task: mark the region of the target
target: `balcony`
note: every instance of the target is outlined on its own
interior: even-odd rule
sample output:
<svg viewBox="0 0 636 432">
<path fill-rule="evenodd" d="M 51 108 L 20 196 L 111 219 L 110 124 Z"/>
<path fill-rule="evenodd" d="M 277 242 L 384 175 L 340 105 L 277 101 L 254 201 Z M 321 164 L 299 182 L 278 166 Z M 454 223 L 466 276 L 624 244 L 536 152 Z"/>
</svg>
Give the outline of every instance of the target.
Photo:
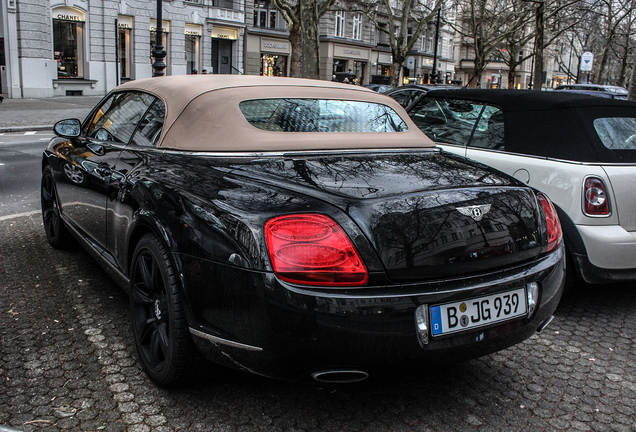
<svg viewBox="0 0 636 432">
<path fill-rule="evenodd" d="M 240 24 L 245 24 L 245 15 L 244 11 L 231 9 L 227 9 L 218 7 L 211 7 L 208 14 L 208 18 L 216 20 L 220 20 Z"/>
</svg>

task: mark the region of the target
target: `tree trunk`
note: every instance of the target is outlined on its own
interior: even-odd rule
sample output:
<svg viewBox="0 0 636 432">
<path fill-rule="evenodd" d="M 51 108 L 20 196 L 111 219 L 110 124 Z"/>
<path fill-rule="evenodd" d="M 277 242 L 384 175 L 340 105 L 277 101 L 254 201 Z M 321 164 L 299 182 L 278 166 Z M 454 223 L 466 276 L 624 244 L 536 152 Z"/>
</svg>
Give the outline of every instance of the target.
<svg viewBox="0 0 636 432">
<path fill-rule="evenodd" d="M 401 75 L 403 60 L 399 62 L 399 58 L 393 57 L 393 58 L 391 75 L 389 85 L 396 87 L 400 85 L 401 85 L 400 77 Z"/>
<path fill-rule="evenodd" d="M 319 19 L 317 6 L 317 2 L 312 2 L 299 0 L 299 6 L 300 26 L 302 26 L 304 35 L 304 42 L 302 45 L 302 77 L 313 79 L 320 79 L 320 65 L 319 52 L 320 44 L 318 31 L 319 27 Z"/>
<path fill-rule="evenodd" d="M 632 74 L 629 89 L 628 96 L 628 100 L 635 101 L 636 101 L 636 50 L 634 50 L 634 57 L 632 69 Z"/>
<path fill-rule="evenodd" d="M 541 91 L 543 80 L 544 42 L 544 11 L 545 5 L 543 1 L 538 3 L 536 11 L 536 25 L 535 48 L 535 61 L 533 81 L 533 90 Z"/>
<path fill-rule="evenodd" d="M 303 62 L 302 49 L 302 37 L 301 30 L 299 25 L 294 25 L 289 27 L 289 33 L 290 31 L 289 39 L 291 46 L 290 71 L 290 77 L 302 77 Z"/>
</svg>

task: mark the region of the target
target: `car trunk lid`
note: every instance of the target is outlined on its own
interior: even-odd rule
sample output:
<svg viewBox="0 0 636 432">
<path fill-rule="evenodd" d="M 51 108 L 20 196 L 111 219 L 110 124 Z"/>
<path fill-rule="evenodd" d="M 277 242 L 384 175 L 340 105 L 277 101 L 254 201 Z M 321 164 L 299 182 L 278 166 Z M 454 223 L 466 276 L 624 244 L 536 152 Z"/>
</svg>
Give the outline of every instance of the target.
<svg viewBox="0 0 636 432">
<path fill-rule="evenodd" d="M 281 158 L 262 158 L 249 163 L 232 164 L 231 173 L 309 196 L 334 205 L 347 214 L 358 225 L 377 253 L 390 279 L 396 282 L 406 282 L 487 272 L 530 260 L 542 252 L 545 231 L 534 192 L 513 178 L 491 168 L 456 156 L 434 150 L 346 154 L 286 155 Z"/>
</svg>

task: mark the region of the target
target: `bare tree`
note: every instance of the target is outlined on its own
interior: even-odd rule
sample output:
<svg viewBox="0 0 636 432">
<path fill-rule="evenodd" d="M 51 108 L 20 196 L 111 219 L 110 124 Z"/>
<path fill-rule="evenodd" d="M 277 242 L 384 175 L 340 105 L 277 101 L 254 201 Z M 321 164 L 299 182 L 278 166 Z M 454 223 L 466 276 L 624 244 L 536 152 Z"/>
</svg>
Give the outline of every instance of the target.
<svg viewBox="0 0 636 432">
<path fill-rule="evenodd" d="M 272 4 L 279 10 L 287 23 L 289 28 L 289 39 L 291 46 L 290 73 L 291 77 L 300 77 L 318 79 L 320 75 L 319 36 L 319 20 L 334 4 L 336 0 L 291 0 L 272 0 Z"/>
<path fill-rule="evenodd" d="M 474 56 L 473 62 L 474 66 L 472 73 L 467 85 L 473 82 L 480 82 L 484 70 L 494 54 L 498 55 L 505 39 L 512 34 L 516 34 L 527 25 L 528 13 L 525 7 L 520 7 L 521 3 L 515 0 L 457 0 L 458 19 L 456 24 L 451 24 L 453 28 L 461 37 L 463 42 L 469 49 Z"/>
<path fill-rule="evenodd" d="M 390 78 L 390 85 L 395 86 L 399 84 L 401 69 L 409 53 L 418 39 L 441 7 L 443 0 L 439 0 L 423 2 L 419 0 L 361 0 L 360 6 L 367 16 L 373 23 L 377 30 L 387 35 L 392 54 L 392 74 Z"/>
</svg>

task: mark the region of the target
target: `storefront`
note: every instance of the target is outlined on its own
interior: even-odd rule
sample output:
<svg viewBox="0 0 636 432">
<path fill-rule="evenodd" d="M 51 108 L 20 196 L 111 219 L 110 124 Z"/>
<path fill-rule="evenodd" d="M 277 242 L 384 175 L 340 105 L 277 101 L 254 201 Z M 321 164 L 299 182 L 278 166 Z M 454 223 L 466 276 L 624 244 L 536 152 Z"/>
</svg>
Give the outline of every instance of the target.
<svg viewBox="0 0 636 432">
<path fill-rule="evenodd" d="M 169 44 L 170 22 L 168 21 L 162 20 L 162 26 L 161 30 L 162 34 L 161 38 L 163 49 L 165 50 L 166 54 L 164 61 L 166 68 L 164 72 L 165 75 L 171 75 L 167 72 L 170 70 L 170 48 Z M 157 23 L 156 19 L 150 19 L 150 60 L 152 65 L 155 62 L 154 51 L 156 45 L 157 33 Z"/>
<path fill-rule="evenodd" d="M 288 59 L 291 52 L 291 47 L 289 41 L 261 38 L 260 49 L 260 75 L 267 76 L 288 76 Z"/>
<path fill-rule="evenodd" d="M 118 15 L 117 22 L 118 33 L 117 48 L 117 57 L 119 78 L 121 82 L 132 79 L 132 45 L 133 17 L 129 16 Z"/>
<path fill-rule="evenodd" d="M 332 74 L 346 72 L 350 72 L 355 75 L 354 82 L 357 84 L 365 84 L 370 83 L 368 65 L 370 57 L 370 49 L 366 48 L 347 46 L 345 45 L 333 44 Z"/>
<path fill-rule="evenodd" d="M 54 58 L 57 64 L 57 79 L 80 79 L 84 78 L 84 34 L 85 16 L 84 12 L 74 8 L 66 7 L 59 7 L 52 10 L 53 24 L 53 40 Z"/>
<path fill-rule="evenodd" d="M 377 55 L 377 60 L 375 63 L 375 69 L 371 75 L 371 84 L 389 84 L 389 79 L 391 75 L 392 65 L 392 54 L 384 52 L 378 52 Z"/>
<path fill-rule="evenodd" d="M 211 58 L 212 70 L 208 73 L 221 74 L 233 74 L 234 45 L 239 36 L 239 29 L 228 27 L 214 26 L 214 27 L 211 33 L 212 41 L 212 47 Z"/>
<path fill-rule="evenodd" d="M 200 73 L 202 72 L 201 66 L 201 55 L 200 51 L 201 41 L 201 37 L 203 33 L 202 25 L 189 24 L 185 23 L 185 49 L 186 71 L 187 74 Z"/>
</svg>

